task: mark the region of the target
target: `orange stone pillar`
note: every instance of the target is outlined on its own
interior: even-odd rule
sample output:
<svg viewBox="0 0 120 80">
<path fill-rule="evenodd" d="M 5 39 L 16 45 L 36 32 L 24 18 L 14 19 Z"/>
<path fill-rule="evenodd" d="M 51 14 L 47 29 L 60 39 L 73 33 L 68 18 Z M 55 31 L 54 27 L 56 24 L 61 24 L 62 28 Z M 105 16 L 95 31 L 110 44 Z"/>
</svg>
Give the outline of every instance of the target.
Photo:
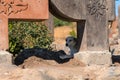
<svg viewBox="0 0 120 80">
<path fill-rule="evenodd" d="M 5 50 L 9 48 L 8 41 L 9 41 L 8 38 L 8 21 L 9 19 L 24 20 L 41 20 L 48 19 L 48 0 L 0 0 L 0 50 Z"/>
</svg>

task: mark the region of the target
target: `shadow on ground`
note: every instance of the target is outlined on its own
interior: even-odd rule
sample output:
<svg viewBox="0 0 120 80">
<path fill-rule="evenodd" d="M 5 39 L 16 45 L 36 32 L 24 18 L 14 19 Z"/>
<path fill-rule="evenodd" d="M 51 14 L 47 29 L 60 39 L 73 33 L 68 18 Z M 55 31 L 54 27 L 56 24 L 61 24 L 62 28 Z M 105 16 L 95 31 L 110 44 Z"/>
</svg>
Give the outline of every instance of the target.
<svg viewBox="0 0 120 80">
<path fill-rule="evenodd" d="M 30 49 L 26 49 L 19 53 L 15 59 L 14 60 L 14 64 L 16 65 L 20 65 L 24 63 L 24 61 L 30 57 L 35 56 L 39 58 L 41 58 L 45 60 L 54 60 L 58 63 L 61 64 L 69 61 L 70 59 L 69 58 L 65 59 L 60 59 L 59 56 L 62 55 L 66 55 L 66 54 L 63 50 L 57 51 L 50 51 L 46 49 L 36 48 L 32 48 Z"/>
</svg>

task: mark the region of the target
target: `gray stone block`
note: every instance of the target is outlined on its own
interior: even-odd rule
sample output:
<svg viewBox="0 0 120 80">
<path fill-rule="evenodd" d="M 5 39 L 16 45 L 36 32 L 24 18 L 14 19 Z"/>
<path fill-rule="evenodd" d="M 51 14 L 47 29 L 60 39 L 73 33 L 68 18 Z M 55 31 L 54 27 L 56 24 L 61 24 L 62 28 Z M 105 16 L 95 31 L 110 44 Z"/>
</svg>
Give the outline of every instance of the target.
<svg viewBox="0 0 120 80">
<path fill-rule="evenodd" d="M 8 53 L 10 52 L 4 51 L 0 51 L 0 65 L 1 63 L 12 64 L 12 54 Z"/>
<path fill-rule="evenodd" d="M 86 9 L 85 2 L 86 4 L 85 0 L 50 0 L 50 10 L 52 13 L 54 15 L 59 18 L 64 19 L 62 20 L 73 21 L 85 20 L 86 18 Z"/>
<path fill-rule="evenodd" d="M 110 52 L 108 51 L 82 51 L 84 52 L 79 52 L 75 54 L 75 58 L 76 58 L 81 61 L 87 65 L 90 65 L 95 64 L 99 65 L 112 64 L 111 56 L 112 58 L 112 56 Z"/>
</svg>

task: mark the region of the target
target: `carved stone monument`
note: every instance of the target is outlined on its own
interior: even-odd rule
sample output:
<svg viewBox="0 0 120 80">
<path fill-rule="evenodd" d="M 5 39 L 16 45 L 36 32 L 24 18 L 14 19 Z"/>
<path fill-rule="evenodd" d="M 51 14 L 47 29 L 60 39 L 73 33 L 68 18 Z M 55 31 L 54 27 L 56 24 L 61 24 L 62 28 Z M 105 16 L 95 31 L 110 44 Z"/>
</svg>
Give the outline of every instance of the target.
<svg viewBox="0 0 120 80">
<path fill-rule="evenodd" d="M 13 19 L 17 20 L 17 19 L 21 20 L 25 19 L 24 20 L 32 19 L 30 20 L 39 20 L 48 19 L 48 0 L 29 0 L 31 1 L 27 0 L 0 0 L 0 50 L 4 50 L 8 49 L 8 21 L 9 19 Z"/>
<path fill-rule="evenodd" d="M 8 39 L 9 41 L 8 36 L 8 20 L 41 20 L 48 19 L 48 0 L 0 0 L 0 51 L 3 52 L 1 51 L 5 50 L 9 48 L 8 41 L 9 43 Z M 7 60 L 6 58 L 8 58 L 8 56 L 12 56 L 7 54 L 9 53 L 5 54 L 7 53 L 3 54 L 0 54 L 1 58 L 0 56 L 0 61 L 5 62 L 9 61 L 7 62 L 9 62 L 10 59 Z M 1 59 L 4 58 L 6 59 Z"/>
<path fill-rule="evenodd" d="M 109 51 L 108 31 L 108 26 L 107 28 L 108 22 L 108 21 L 112 21 L 115 17 L 114 6 L 114 0 L 87 0 L 89 1 L 81 0 L 51 0 L 50 5 L 51 12 L 57 17 L 63 19 L 63 20 L 72 21 L 76 21 L 77 23 L 77 35 L 78 41 L 77 39 L 78 45 L 78 49 L 80 49 L 80 51 L 74 56 L 83 62 L 87 64 L 111 64 L 111 53 Z"/>
<path fill-rule="evenodd" d="M 77 54 L 76 53 L 76 57 L 80 59 L 82 61 L 87 64 L 111 64 L 111 53 L 109 51 L 108 33 L 108 29 L 107 27 L 108 23 L 107 8 L 107 0 L 89 0 L 88 2 L 87 0 L 86 7 L 86 12 L 87 10 L 86 17 L 87 15 L 86 20 L 85 29 L 83 30 L 85 30 L 83 38 L 81 47 L 80 48 L 81 51 Z"/>
<path fill-rule="evenodd" d="M 108 28 L 107 26 L 109 21 L 113 21 L 113 20 L 115 17 L 114 6 L 115 0 L 72 0 L 49 0 L 50 10 L 51 13 L 57 17 L 61 19 L 69 21 L 73 21 L 77 22 L 77 39 L 78 45 L 77 43 L 78 50 L 81 50 L 74 56 L 86 64 L 110 64 L 111 62 L 111 54 L 109 51 L 108 32 Z M 4 50 L 8 49 L 8 20 L 13 20 L 11 19 L 20 20 L 41 20 L 48 19 L 48 0 L 0 0 L 0 50 Z M 1 62 L 3 62 L 7 60 L 8 59 L 0 59 L 1 60 L 5 60 Z M 0 54 L 1 57 L 3 55 L 1 54 Z"/>
</svg>

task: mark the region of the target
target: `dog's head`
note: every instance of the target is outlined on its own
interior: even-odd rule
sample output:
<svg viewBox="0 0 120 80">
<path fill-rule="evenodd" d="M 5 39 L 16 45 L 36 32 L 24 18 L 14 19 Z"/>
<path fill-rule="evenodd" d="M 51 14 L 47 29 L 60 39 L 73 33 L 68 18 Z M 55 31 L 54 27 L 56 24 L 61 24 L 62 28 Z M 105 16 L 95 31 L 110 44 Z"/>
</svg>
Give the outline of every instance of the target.
<svg viewBox="0 0 120 80">
<path fill-rule="evenodd" d="M 74 47 L 76 44 L 76 38 L 69 36 L 71 37 L 67 37 L 66 40 L 66 46 L 70 47 Z"/>
</svg>

